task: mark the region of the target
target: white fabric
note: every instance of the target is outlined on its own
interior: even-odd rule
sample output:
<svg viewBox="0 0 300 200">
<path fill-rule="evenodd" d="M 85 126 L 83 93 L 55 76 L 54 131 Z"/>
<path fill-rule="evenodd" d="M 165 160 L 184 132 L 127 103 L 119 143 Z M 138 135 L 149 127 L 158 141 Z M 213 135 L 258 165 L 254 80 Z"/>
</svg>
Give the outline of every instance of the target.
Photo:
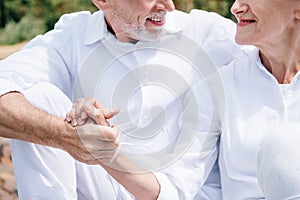
<svg viewBox="0 0 300 200">
<path fill-rule="evenodd" d="M 113 179 L 109 176 L 105 170 L 99 166 L 93 165 L 87 165 L 74 160 L 69 154 L 61 150 L 47 147 L 17 140 L 12 140 L 12 147 L 14 168 L 18 189 L 18 196 L 20 200 L 42 200 L 51 200 L 55 199 L 60 200 L 72 200 L 76 199 L 85 200 L 95 199 L 99 200 L 116 199 L 123 200 L 128 199 L 132 199 L 131 195 L 120 185 Z M 52 114 L 62 116 L 69 110 L 72 105 L 71 101 L 57 88 L 49 83 L 39 82 L 29 89 L 24 91 L 24 95 L 29 99 L 31 103 Z"/>
<path fill-rule="evenodd" d="M 39 106 L 49 108 L 51 113 L 63 116 L 70 104 L 67 100 L 82 96 L 95 95 L 101 102 L 110 107 L 114 107 L 112 91 L 121 86 L 117 85 L 125 74 L 135 70 L 132 66 L 166 65 L 171 67 L 175 73 L 186 80 L 189 87 L 199 80 L 198 73 L 186 67 L 187 61 L 172 53 L 153 48 L 152 43 L 142 42 L 135 44 L 120 43 L 106 29 L 103 13 L 99 11 L 91 15 L 88 11 L 64 15 L 56 25 L 54 30 L 36 38 L 30 42 L 19 52 L 0 62 L 0 95 L 4 94 L 9 91 L 19 91 L 25 94 L 34 87 L 34 93 L 30 96 L 30 100 Z M 80 199 L 111 199 L 124 194 L 126 199 L 128 194 L 120 187 L 112 187 L 108 183 L 103 187 L 102 178 L 95 178 L 93 168 L 85 165 L 81 168 L 71 159 L 66 155 L 55 155 L 62 159 L 66 156 L 66 161 L 59 162 L 69 166 L 67 170 L 69 178 L 65 178 L 65 170 L 56 172 L 58 176 L 63 175 L 64 178 L 59 177 L 55 180 L 60 183 L 59 189 L 48 190 L 48 186 L 39 175 L 41 171 L 52 178 L 52 171 L 45 171 L 48 162 L 57 162 L 46 152 L 35 149 L 35 144 L 24 156 L 22 142 L 17 141 L 14 145 L 14 160 L 17 173 L 17 180 L 20 191 L 26 184 L 29 190 L 21 192 L 25 199 L 34 190 L 37 194 L 53 199 L 67 198 L 73 200 L 76 195 Z M 198 130 L 193 145 L 182 158 L 173 163 L 170 167 L 155 171 L 161 186 L 161 191 L 159 199 L 220 199 L 220 187 L 216 162 L 218 151 L 217 143 L 218 137 L 217 133 L 206 134 L 204 130 Z M 233 43 L 235 25 L 229 20 L 223 18 L 216 14 L 195 10 L 188 14 L 177 11 L 168 14 L 166 28 L 169 32 L 166 36 L 166 44 L 176 52 L 182 50 L 189 56 L 188 62 L 200 59 L 193 48 L 199 45 L 205 49 L 218 67 L 230 62 L 234 58 L 244 55 L 239 46 Z M 132 108 L 128 111 L 136 125 L 143 126 L 148 126 L 151 121 L 147 121 L 147 116 L 151 116 L 151 108 L 157 104 L 163 107 L 168 118 L 164 127 L 162 137 L 156 137 L 141 144 L 145 151 L 162 148 L 171 141 L 175 141 L 178 135 L 193 136 L 193 129 L 189 129 L 190 124 L 196 123 L 199 117 L 192 99 L 202 100 L 196 90 L 186 94 L 187 87 L 180 88 L 174 98 L 172 92 L 168 93 L 158 87 L 146 85 L 131 96 Z M 45 82 L 53 84 L 61 90 L 54 99 L 47 103 L 34 99 L 41 94 L 35 86 L 41 82 Z M 196 45 L 187 47 L 177 45 L 176 40 L 167 40 L 173 36 L 190 38 Z M 94 81 L 102 67 L 108 67 L 98 83 L 96 88 L 83 87 Z M 31 172 L 32 176 L 18 175 L 23 171 L 20 163 L 27 162 L 34 169 L 25 168 Z M 143 79 L 138 81 L 147 82 L 147 77 L 156 80 L 158 74 L 156 70 L 154 74 L 142 74 Z M 178 121 L 181 116 L 184 112 L 188 120 L 184 122 L 185 129 L 179 129 L 180 125 Z M 204 74 L 209 74 L 215 70 L 210 66 L 204 66 L 205 70 Z M 51 111 L 60 102 L 64 106 L 56 112 Z M 174 155 L 176 159 L 182 153 L 180 145 Z M 29 185 L 28 177 L 33 182 L 39 182 L 40 186 Z M 178 98 L 183 107 L 180 111 L 176 107 Z M 74 181 L 75 174 L 74 169 L 77 173 L 77 194 Z M 171 80 L 167 84 L 179 82 L 170 74 Z M 83 90 L 76 88 L 77 81 L 82 84 Z M 110 62 L 116 55 L 122 57 L 114 62 Z M 39 163 L 40 157 L 46 163 Z M 112 197 L 103 196 L 105 192 Z M 128 142 L 124 136 L 122 142 Z M 209 62 L 204 55 L 204 62 Z M 131 139 L 130 143 L 138 142 Z M 41 92 L 48 90 L 40 88 Z M 64 189 L 63 184 L 69 185 Z M 88 68 L 95 65 L 97 68 Z M 210 173 L 212 169 L 214 173 Z M 103 173 L 99 172 L 99 176 Z"/>
<path fill-rule="evenodd" d="M 54 30 L 37 37 L 26 45 L 23 50 L 0 62 L 1 69 L 0 80 L 0 95 L 10 91 L 21 91 L 32 86 L 37 82 L 41 81 L 50 82 L 59 88 L 70 97 L 72 96 L 72 86 L 82 65 L 87 57 L 98 47 L 102 45 L 105 41 L 110 40 L 113 36 L 107 31 L 103 13 L 100 11 L 91 15 L 89 12 L 80 12 L 71 14 L 63 15 L 56 25 Z M 232 43 L 235 32 L 235 27 L 234 23 L 213 13 L 209 13 L 202 11 L 192 11 L 189 15 L 178 11 L 167 14 L 167 20 L 166 29 L 174 32 L 178 32 L 179 35 L 183 34 L 190 38 L 205 49 L 213 59 L 218 66 L 228 63 L 233 57 L 242 56 L 238 46 Z M 9 79 L 12 83 L 8 84 Z M 103 58 L 99 57 L 100 61 Z M 128 44 L 123 45 L 128 46 Z"/>
<path fill-rule="evenodd" d="M 261 144 L 259 148 L 258 155 L 257 172 L 259 185 L 268 200 L 300 200 L 300 161 L 299 157 L 300 151 L 299 149 L 300 145 L 300 123 L 288 123 L 288 122 L 274 127 L 267 131 L 268 134 L 263 138 Z"/>
<path fill-rule="evenodd" d="M 266 148 L 262 147 L 259 162 L 257 157 L 261 142 L 265 136 L 269 138 L 273 136 L 269 129 L 281 123 L 290 122 L 300 122 L 300 116 L 298 111 L 300 108 L 300 91 L 299 73 L 296 75 L 291 83 L 287 85 L 278 84 L 277 80 L 265 68 L 261 63 L 258 55 L 258 51 L 256 48 L 246 56 L 235 61 L 226 66 L 219 69 L 219 74 L 222 78 L 223 86 L 224 98 L 215 98 L 211 105 L 204 105 L 201 109 L 201 116 L 205 116 L 199 121 L 204 121 L 208 116 L 211 121 L 210 130 L 203 126 L 204 130 L 215 133 L 216 137 L 206 141 L 208 144 L 215 143 L 220 138 L 219 164 L 223 199 L 229 200 L 252 199 L 265 199 L 265 195 L 261 192 L 258 182 L 257 164 L 259 167 L 261 182 L 265 187 L 272 185 L 268 183 L 273 180 L 276 185 L 275 177 L 268 179 L 268 173 L 273 176 L 278 172 L 273 164 L 282 159 L 290 160 L 294 157 L 288 158 L 290 155 L 286 153 L 275 155 L 279 157 L 273 160 L 267 156 L 280 150 L 271 149 L 267 153 Z M 220 90 L 207 91 L 200 83 L 198 89 L 204 99 L 205 93 L 210 94 L 214 97 L 221 97 L 216 95 Z M 278 199 L 271 195 L 280 194 L 280 190 L 275 191 L 275 188 L 265 188 L 266 196 L 269 195 L 270 199 Z M 292 140 L 291 135 L 286 132 L 281 132 L 282 138 L 287 137 L 286 143 Z M 288 172 L 299 178 L 299 172 Z M 300 195 L 299 186 L 293 195 Z M 208 152 L 215 152 L 213 145 Z M 299 146 L 290 147 L 295 151 Z M 209 161 L 204 165 L 212 165 Z M 217 113 L 211 112 L 214 108 Z M 211 98 L 207 98 L 202 101 L 206 101 Z M 299 157 L 299 151 L 295 152 Z M 293 164 L 298 165 L 296 160 Z M 271 161 L 269 166 L 267 161 Z M 272 168 L 276 171 L 271 172 Z"/>
</svg>

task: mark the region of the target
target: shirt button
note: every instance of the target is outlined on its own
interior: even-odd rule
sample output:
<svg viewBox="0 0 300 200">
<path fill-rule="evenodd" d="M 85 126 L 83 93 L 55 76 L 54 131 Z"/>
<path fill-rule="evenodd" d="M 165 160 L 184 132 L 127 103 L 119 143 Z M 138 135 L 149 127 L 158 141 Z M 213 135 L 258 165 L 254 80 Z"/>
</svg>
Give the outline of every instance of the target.
<svg viewBox="0 0 300 200">
<path fill-rule="evenodd" d="M 145 127 L 149 124 L 150 118 L 148 115 L 144 115 L 142 119 L 142 124 L 141 122 L 142 127 Z"/>
</svg>

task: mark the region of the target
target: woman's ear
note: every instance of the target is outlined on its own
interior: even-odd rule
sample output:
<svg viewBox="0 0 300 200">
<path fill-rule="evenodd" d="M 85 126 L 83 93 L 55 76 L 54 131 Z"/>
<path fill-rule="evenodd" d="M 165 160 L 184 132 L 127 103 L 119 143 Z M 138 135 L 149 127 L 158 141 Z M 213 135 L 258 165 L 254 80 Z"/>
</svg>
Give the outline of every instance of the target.
<svg viewBox="0 0 300 200">
<path fill-rule="evenodd" d="M 109 8 L 109 4 L 108 0 L 92 0 L 92 1 L 96 7 L 100 10 L 104 11 Z"/>
</svg>

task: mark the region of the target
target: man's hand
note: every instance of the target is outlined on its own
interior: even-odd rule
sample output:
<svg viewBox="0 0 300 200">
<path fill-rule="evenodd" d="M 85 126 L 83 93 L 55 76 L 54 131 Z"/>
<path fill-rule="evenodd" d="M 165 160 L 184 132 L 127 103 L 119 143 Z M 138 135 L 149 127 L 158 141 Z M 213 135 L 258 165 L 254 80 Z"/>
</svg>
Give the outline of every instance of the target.
<svg viewBox="0 0 300 200">
<path fill-rule="evenodd" d="M 82 98 L 78 99 L 71 109 L 66 115 L 66 121 L 70 123 L 76 130 L 78 139 L 77 137 L 74 141 L 79 141 L 83 144 L 81 152 L 77 151 L 78 155 L 72 155 L 74 158 L 79 160 L 88 164 L 99 164 L 99 162 L 106 164 L 110 163 L 117 157 L 118 153 L 118 148 L 120 144 L 119 140 L 120 132 L 118 128 L 114 126 L 110 126 L 108 120 L 120 112 L 117 110 L 108 109 L 94 98 L 88 97 L 90 98 Z M 75 147 L 81 144 L 74 144 Z M 82 156 L 86 154 L 86 157 Z M 67 151 L 70 153 L 70 150 Z"/>
</svg>

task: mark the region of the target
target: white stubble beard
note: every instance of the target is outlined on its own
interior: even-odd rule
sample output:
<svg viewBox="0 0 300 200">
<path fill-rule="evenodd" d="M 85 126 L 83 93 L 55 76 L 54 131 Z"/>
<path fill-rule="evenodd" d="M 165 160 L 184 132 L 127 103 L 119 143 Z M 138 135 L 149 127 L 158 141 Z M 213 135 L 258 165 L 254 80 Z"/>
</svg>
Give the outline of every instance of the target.
<svg viewBox="0 0 300 200">
<path fill-rule="evenodd" d="M 146 22 L 146 18 L 145 21 L 143 23 L 139 24 L 131 25 L 133 24 L 128 24 L 128 22 L 122 18 L 118 12 L 118 11 L 114 9 L 110 13 L 112 17 L 111 19 L 117 28 L 118 26 L 121 31 L 122 32 L 117 35 L 121 35 L 123 34 L 127 35 L 131 38 L 140 41 L 153 41 L 159 39 L 162 34 L 163 36 L 164 30 L 163 32 L 163 27 L 159 27 L 155 28 L 155 27 L 146 29 L 148 28 L 145 27 Z M 135 27 L 137 28 L 133 28 L 133 26 Z"/>
</svg>

